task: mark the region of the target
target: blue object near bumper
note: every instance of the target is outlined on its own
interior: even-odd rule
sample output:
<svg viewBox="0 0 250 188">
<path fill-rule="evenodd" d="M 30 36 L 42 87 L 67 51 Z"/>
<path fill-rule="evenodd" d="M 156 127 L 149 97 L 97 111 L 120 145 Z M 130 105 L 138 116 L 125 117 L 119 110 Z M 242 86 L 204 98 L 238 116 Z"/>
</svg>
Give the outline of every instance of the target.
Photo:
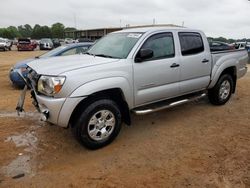
<svg viewBox="0 0 250 188">
<path fill-rule="evenodd" d="M 9 77 L 11 81 L 13 84 L 14 85 L 18 87 L 23 88 L 25 85 L 25 83 L 19 74 L 13 69 L 11 71 L 10 69 L 9 76 Z M 23 74 L 24 77 L 28 76 L 27 75 L 27 73 Z"/>
</svg>

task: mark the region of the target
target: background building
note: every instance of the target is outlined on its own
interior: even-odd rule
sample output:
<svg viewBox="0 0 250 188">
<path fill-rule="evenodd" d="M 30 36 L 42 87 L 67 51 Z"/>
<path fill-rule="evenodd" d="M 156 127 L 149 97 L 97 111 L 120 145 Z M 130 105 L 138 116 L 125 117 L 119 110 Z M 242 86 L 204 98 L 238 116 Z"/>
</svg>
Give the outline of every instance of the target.
<svg viewBox="0 0 250 188">
<path fill-rule="evenodd" d="M 136 26 L 120 27 L 106 28 L 92 29 L 82 30 L 70 31 L 64 32 L 65 39 L 66 38 L 70 38 L 77 39 L 81 38 L 93 40 L 96 40 L 104 36 L 109 33 L 125 29 L 131 28 L 148 27 L 157 27 L 161 26 L 170 27 L 182 27 L 180 26 L 175 25 L 171 24 L 156 24 L 152 25 L 144 25 Z"/>
</svg>

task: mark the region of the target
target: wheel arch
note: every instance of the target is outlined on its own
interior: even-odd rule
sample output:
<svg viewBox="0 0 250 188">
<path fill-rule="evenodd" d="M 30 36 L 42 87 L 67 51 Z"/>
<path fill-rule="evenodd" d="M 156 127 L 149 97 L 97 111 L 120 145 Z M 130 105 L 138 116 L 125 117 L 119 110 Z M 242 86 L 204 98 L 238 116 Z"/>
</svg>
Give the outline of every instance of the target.
<svg viewBox="0 0 250 188">
<path fill-rule="evenodd" d="M 110 99 L 114 101 L 119 107 L 121 111 L 122 115 L 122 121 L 128 125 L 131 125 L 131 119 L 130 114 L 129 107 L 125 99 L 124 93 L 123 92 L 121 88 L 110 88 L 112 89 L 108 89 L 96 92 L 90 95 L 86 98 L 79 102 L 75 109 L 73 111 L 70 117 L 68 126 L 72 126 L 71 127 L 75 125 L 75 122 L 84 108 L 86 108 L 90 103 L 99 99 Z"/>
<path fill-rule="evenodd" d="M 233 82 L 234 83 L 233 88 L 233 93 L 235 93 L 237 80 L 237 67 L 234 65 L 230 66 L 229 66 L 225 68 L 218 69 L 215 76 L 214 77 L 211 82 L 209 86 L 209 89 L 213 88 L 216 84 L 221 76 L 225 74 L 230 74 L 228 75 L 232 76 Z"/>
</svg>

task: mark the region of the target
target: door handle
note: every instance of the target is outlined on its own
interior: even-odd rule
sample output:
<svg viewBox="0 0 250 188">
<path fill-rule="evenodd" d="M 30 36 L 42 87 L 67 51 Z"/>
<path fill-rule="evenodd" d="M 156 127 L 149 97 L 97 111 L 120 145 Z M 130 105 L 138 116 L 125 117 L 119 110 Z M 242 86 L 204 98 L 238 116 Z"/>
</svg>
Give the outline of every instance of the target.
<svg viewBox="0 0 250 188">
<path fill-rule="evenodd" d="M 204 59 L 203 58 L 202 63 L 206 63 L 210 61 L 208 59 Z"/>
<path fill-rule="evenodd" d="M 180 65 L 176 63 L 173 63 L 170 67 L 173 68 L 181 66 Z"/>
</svg>

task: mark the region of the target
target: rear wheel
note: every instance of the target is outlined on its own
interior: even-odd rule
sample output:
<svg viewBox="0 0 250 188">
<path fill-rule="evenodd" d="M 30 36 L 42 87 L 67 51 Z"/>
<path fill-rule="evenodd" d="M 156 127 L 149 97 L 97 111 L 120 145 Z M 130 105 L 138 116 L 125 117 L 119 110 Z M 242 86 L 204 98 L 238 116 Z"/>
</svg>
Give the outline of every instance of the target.
<svg viewBox="0 0 250 188">
<path fill-rule="evenodd" d="M 225 74 L 221 76 L 216 84 L 213 88 L 208 91 L 208 97 L 211 103 L 215 105 L 222 105 L 226 103 L 230 98 L 232 94 L 233 88 L 233 81 L 232 76 L 228 74 Z"/>
<path fill-rule="evenodd" d="M 97 149 L 105 146 L 112 142 L 116 137 L 120 131 L 121 127 L 121 113 L 119 108 L 117 104 L 113 101 L 109 99 L 100 99 L 88 105 L 85 109 L 81 114 L 75 125 L 73 125 L 72 130 L 77 140 L 86 147 L 90 149 Z"/>
</svg>

